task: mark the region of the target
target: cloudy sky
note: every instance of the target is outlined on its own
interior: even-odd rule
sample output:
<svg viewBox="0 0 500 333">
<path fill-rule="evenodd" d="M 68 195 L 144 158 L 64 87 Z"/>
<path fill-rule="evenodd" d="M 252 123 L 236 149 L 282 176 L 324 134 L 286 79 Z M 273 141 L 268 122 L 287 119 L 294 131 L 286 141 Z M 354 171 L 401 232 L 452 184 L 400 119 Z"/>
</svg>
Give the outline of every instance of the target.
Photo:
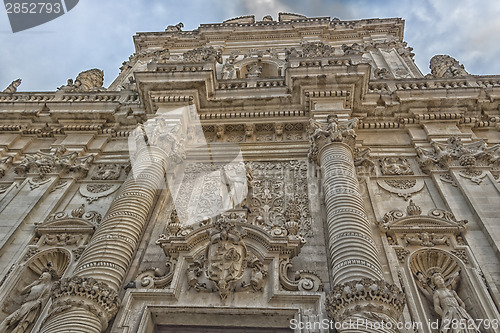
<svg viewBox="0 0 500 333">
<path fill-rule="evenodd" d="M 429 59 L 436 54 L 449 54 L 461 62 L 471 74 L 500 74 L 500 12 L 500 0 L 471 1 L 467 0 L 388 0 L 230 0 L 81 0 L 75 8 L 66 14 L 48 23 L 22 32 L 12 33 L 5 10 L 0 8 L 0 91 L 16 78 L 23 78 L 19 91 L 52 91 L 83 70 L 97 67 L 105 71 L 105 86 L 109 85 L 119 73 L 119 67 L 134 51 L 132 37 L 136 32 L 153 31 L 163 31 L 167 25 L 184 22 L 184 30 L 194 30 L 202 23 L 216 23 L 232 17 L 253 14 L 259 19 L 266 15 L 272 15 L 276 20 L 278 12 L 291 12 L 303 14 L 310 17 L 319 16 L 337 17 L 343 20 L 374 18 L 400 17 L 406 20 L 405 39 L 414 49 L 416 63 L 425 75 L 428 71 Z"/>
</svg>

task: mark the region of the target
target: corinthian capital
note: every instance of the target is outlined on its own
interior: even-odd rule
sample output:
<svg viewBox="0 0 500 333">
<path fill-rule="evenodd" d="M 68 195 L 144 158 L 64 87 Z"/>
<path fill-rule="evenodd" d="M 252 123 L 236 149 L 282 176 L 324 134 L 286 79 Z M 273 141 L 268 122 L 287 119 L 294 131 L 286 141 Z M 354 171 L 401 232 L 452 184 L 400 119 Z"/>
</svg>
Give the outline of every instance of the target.
<svg viewBox="0 0 500 333">
<path fill-rule="evenodd" d="M 328 144 L 334 142 L 341 142 L 346 144 L 353 148 L 354 148 L 356 136 L 355 130 L 358 124 L 358 119 L 354 118 L 346 121 L 339 121 L 337 115 L 331 113 L 327 118 L 327 122 L 323 123 L 310 119 L 309 139 L 311 145 L 309 155 L 310 160 L 317 161 L 319 151 Z"/>
</svg>

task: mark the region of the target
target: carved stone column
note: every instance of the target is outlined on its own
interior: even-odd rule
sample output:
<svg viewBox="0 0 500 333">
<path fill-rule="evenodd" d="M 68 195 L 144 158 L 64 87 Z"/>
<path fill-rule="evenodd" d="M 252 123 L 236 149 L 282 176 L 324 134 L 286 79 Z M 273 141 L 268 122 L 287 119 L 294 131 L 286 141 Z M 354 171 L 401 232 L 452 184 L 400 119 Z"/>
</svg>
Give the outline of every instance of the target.
<svg viewBox="0 0 500 333">
<path fill-rule="evenodd" d="M 385 326 L 379 330 L 376 325 L 380 322 L 391 322 L 394 327 L 404 305 L 403 295 L 396 286 L 390 285 L 383 280 L 383 274 L 376 248 L 370 229 L 370 223 L 365 212 L 356 174 L 353 152 L 356 136 L 354 131 L 357 123 L 356 119 L 340 123 L 334 115 L 329 115 L 326 129 L 323 124 L 311 121 L 314 131 L 310 137 L 312 146 L 310 156 L 314 160 L 320 163 L 327 216 L 327 229 L 328 251 L 330 258 L 330 272 L 334 287 L 327 299 L 327 309 L 330 315 L 339 325 L 338 332 L 398 332 Z"/>
<path fill-rule="evenodd" d="M 137 153 L 134 168 L 134 173 L 125 181 L 110 208 L 83 254 L 75 271 L 75 276 L 61 280 L 57 283 L 53 297 L 53 305 L 41 329 L 42 333 L 77 332 L 93 333 L 101 332 L 106 329 L 108 322 L 116 313 L 119 307 L 119 299 L 117 295 L 137 247 L 149 214 L 153 207 L 157 189 L 163 187 L 167 160 L 174 152 L 168 154 L 161 149 L 154 147 L 141 147 Z"/>
</svg>

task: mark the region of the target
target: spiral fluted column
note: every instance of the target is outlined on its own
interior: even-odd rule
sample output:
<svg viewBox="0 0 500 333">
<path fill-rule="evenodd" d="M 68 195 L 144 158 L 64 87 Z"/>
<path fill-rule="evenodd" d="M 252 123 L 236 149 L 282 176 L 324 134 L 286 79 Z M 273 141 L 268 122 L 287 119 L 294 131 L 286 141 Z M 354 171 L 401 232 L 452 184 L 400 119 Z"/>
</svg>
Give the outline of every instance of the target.
<svg viewBox="0 0 500 333">
<path fill-rule="evenodd" d="M 356 135 L 354 131 L 357 123 L 356 119 L 340 122 L 334 114 L 327 117 L 327 125 L 311 121 L 314 132 L 310 135 L 311 145 L 310 158 L 320 164 L 322 175 L 322 182 L 327 218 L 326 222 L 328 250 L 330 262 L 330 271 L 333 287 L 327 298 L 326 307 L 330 317 L 337 322 L 338 331 L 344 333 L 365 332 L 390 333 L 397 332 L 396 323 L 404 307 L 404 296 L 397 286 L 385 282 L 375 243 L 370 228 L 370 222 L 366 214 L 355 167 L 353 151 Z"/>
<path fill-rule="evenodd" d="M 148 217 L 153 207 L 157 189 L 161 188 L 165 181 L 166 153 L 157 147 L 143 147 L 137 154 L 134 169 L 140 171 L 129 176 L 120 189 L 118 194 L 81 257 L 72 278 L 62 280 L 57 282 L 53 298 L 53 305 L 48 316 L 43 325 L 40 332 L 45 333 L 73 332 L 92 333 L 101 332 L 106 329 L 108 321 L 115 315 L 119 307 L 119 301 L 117 293 L 123 281 L 137 247 Z"/>
<path fill-rule="evenodd" d="M 359 183 L 356 176 L 352 150 L 347 144 L 340 142 L 333 142 L 324 146 L 319 153 L 319 158 L 321 166 L 327 216 L 328 240 L 329 251 L 331 262 L 331 270 L 334 284 L 340 284 L 355 279 L 369 278 L 379 281 L 383 276 L 374 241 L 371 234 L 369 221 L 364 209 L 362 197 L 359 188 Z"/>
</svg>

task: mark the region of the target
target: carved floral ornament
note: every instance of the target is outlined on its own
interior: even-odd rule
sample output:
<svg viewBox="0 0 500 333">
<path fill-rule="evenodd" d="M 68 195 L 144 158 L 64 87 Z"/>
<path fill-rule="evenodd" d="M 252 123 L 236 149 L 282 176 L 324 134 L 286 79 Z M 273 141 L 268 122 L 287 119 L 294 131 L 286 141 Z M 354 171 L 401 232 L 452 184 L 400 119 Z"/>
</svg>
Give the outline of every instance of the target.
<svg viewBox="0 0 500 333">
<path fill-rule="evenodd" d="M 188 290 L 192 289 L 198 292 L 217 292 L 223 301 L 235 292 L 242 292 L 246 291 L 261 292 L 265 289 L 273 286 L 266 281 L 270 270 L 273 266 L 263 259 L 272 256 L 276 256 L 275 260 L 279 260 L 279 276 L 282 289 L 289 290 L 318 291 L 321 287 L 321 281 L 313 272 L 305 271 L 300 271 L 290 274 L 291 263 L 290 259 L 298 255 L 305 240 L 294 233 L 298 230 L 295 225 L 290 225 L 289 229 L 280 235 L 273 235 L 256 224 L 248 223 L 245 210 L 231 210 L 212 219 L 208 218 L 201 222 L 199 227 L 181 226 L 174 209 L 171 215 L 171 219 L 167 227 L 167 234 L 162 234 L 156 243 L 162 247 L 167 258 L 167 272 L 163 274 L 157 269 L 152 269 L 139 274 L 137 279 L 142 287 L 150 288 L 154 287 L 159 288 L 168 286 L 172 281 L 176 267 L 183 267 L 176 262 L 187 255 L 193 259 L 188 261 L 185 277 L 187 281 Z M 294 212 L 290 212 L 290 221 L 293 220 Z"/>
<path fill-rule="evenodd" d="M 69 173 L 78 178 L 82 178 L 86 176 L 94 159 L 94 155 L 91 154 L 79 157 L 77 152 L 69 152 L 63 145 L 54 149 L 54 151 L 50 153 L 40 152 L 33 154 L 25 154 L 19 163 L 15 167 L 15 173 L 21 176 L 24 176 L 29 173 L 36 173 L 41 181 L 45 179 L 47 174 L 64 172 Z M 39 180 L 34 183 L 41 183 Z"/>
</svg>

